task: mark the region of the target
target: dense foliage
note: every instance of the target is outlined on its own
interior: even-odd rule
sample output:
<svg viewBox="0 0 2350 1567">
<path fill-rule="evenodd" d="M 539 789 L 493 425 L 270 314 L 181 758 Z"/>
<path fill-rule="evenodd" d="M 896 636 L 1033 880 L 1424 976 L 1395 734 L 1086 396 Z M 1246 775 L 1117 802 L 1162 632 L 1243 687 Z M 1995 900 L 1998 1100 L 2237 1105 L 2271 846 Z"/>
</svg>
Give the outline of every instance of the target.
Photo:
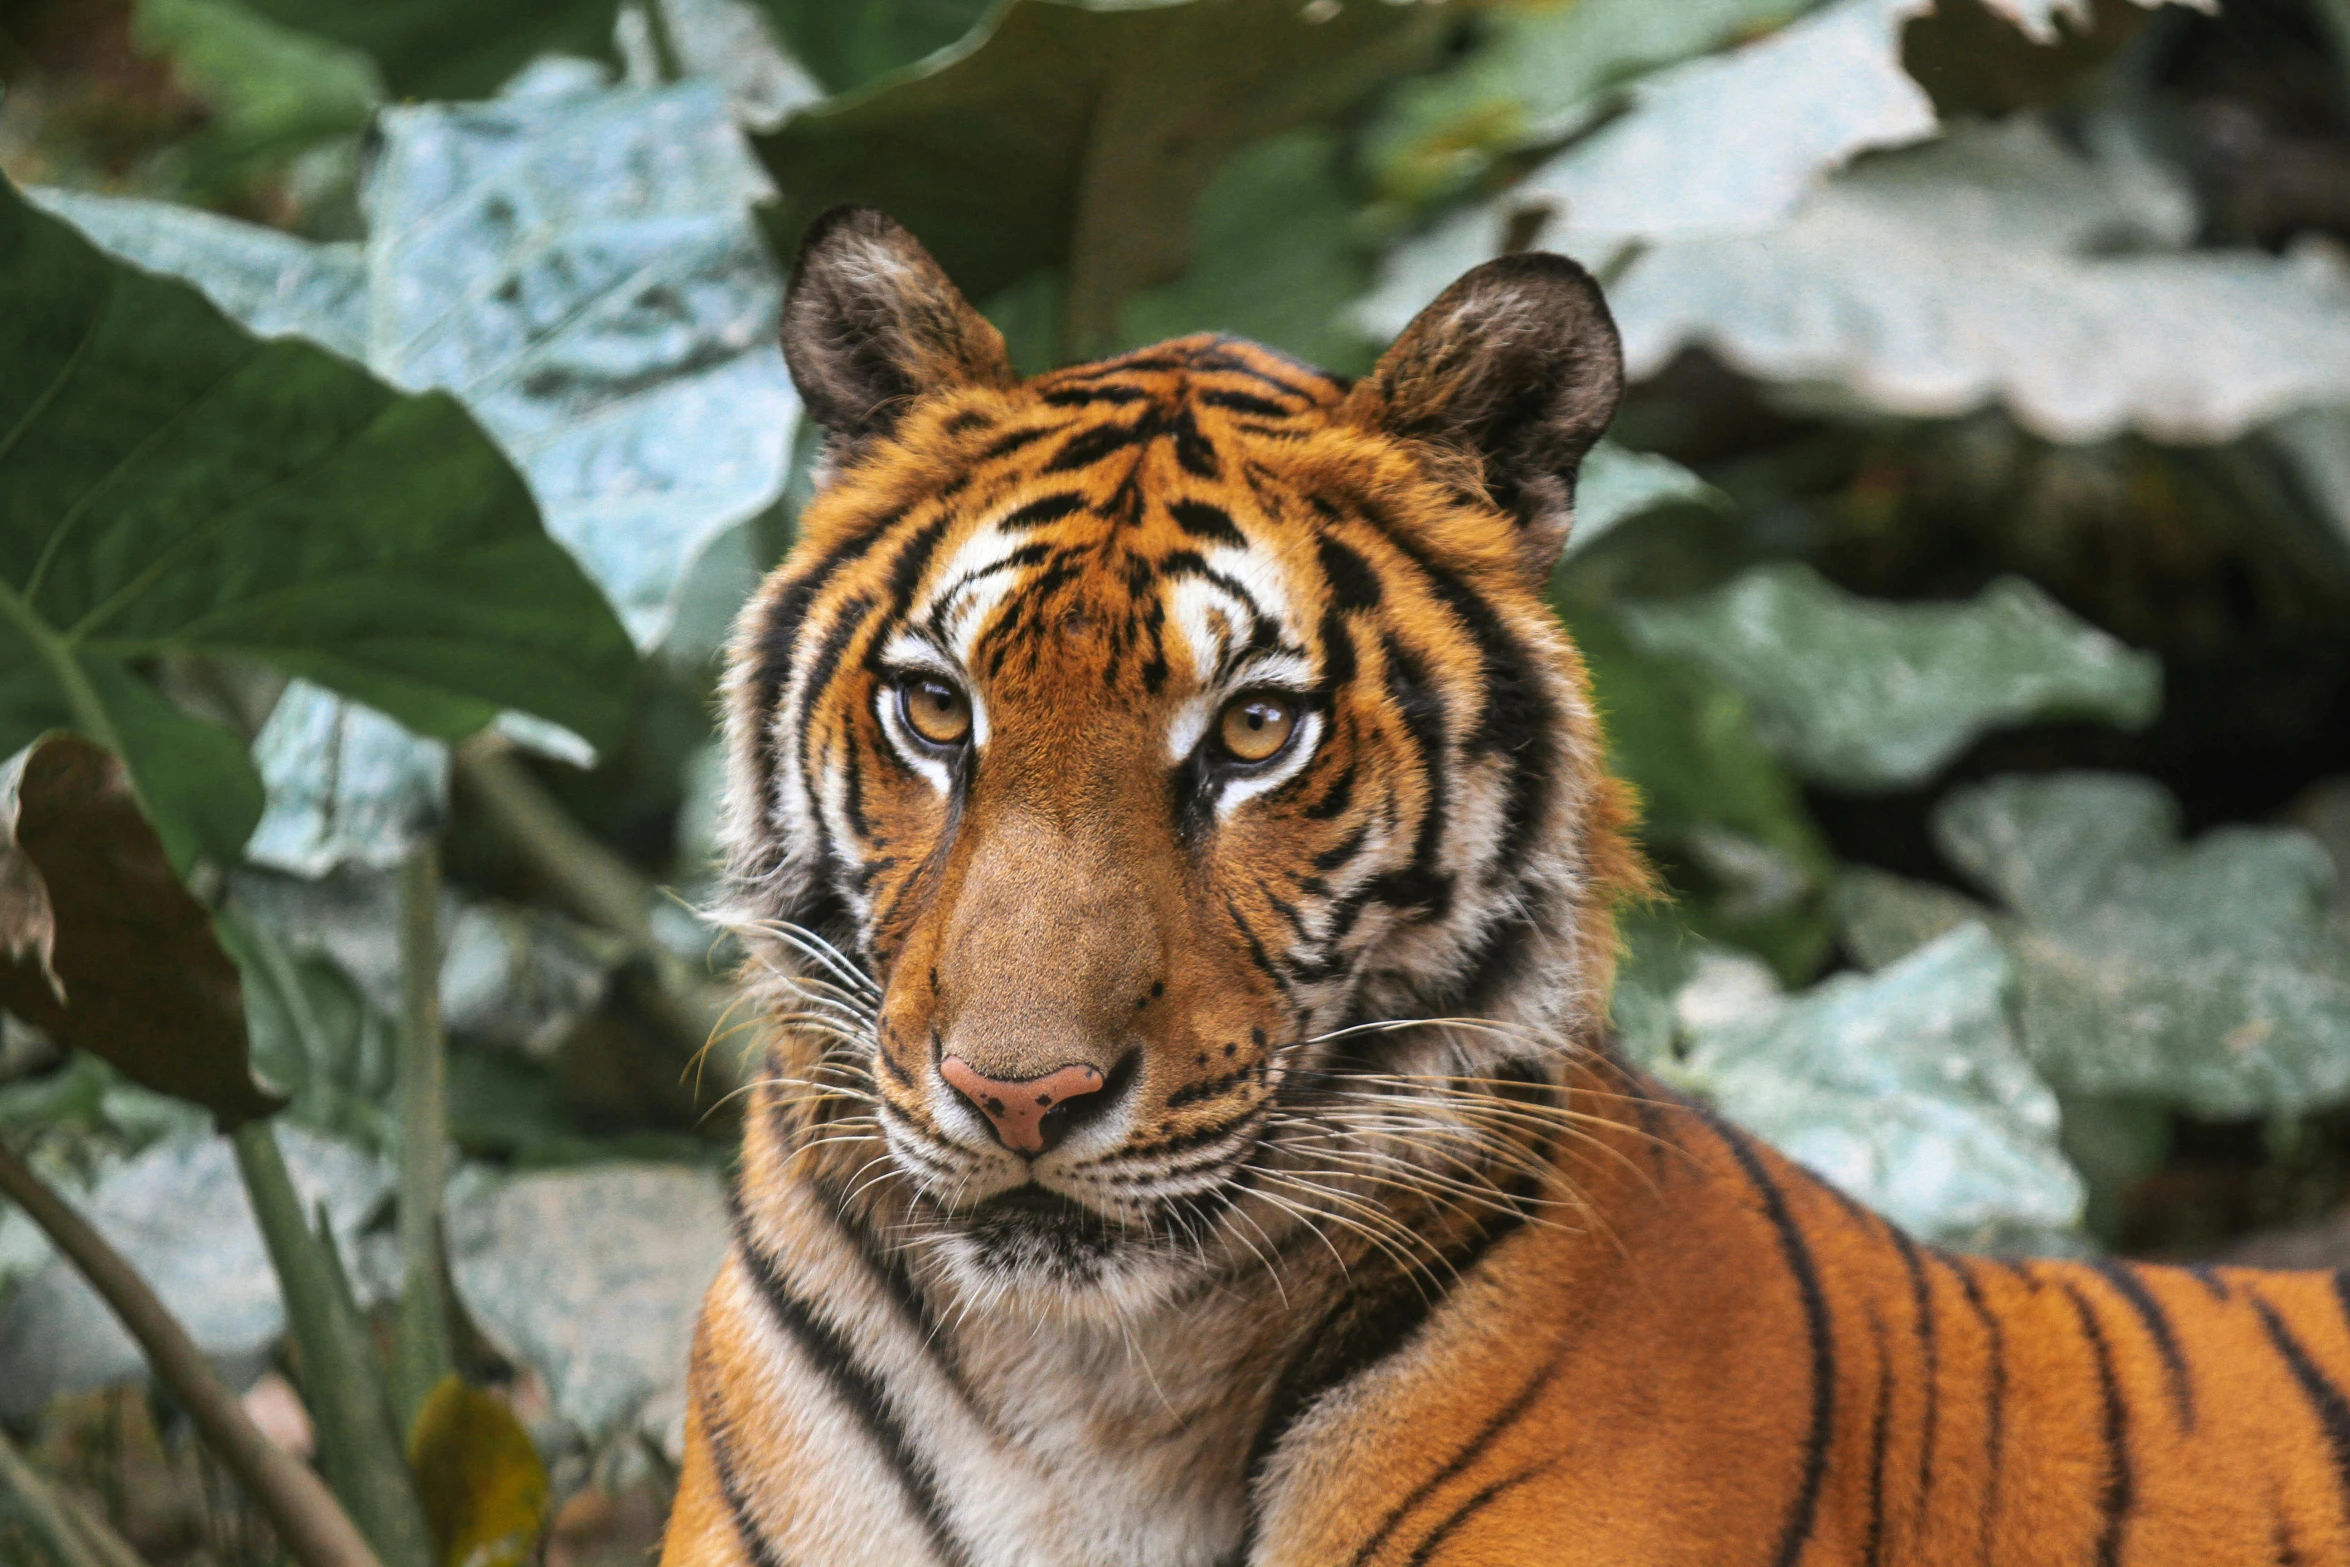
<svg viewBox="0 0 2350 1567">
<path fill-rule="evenodd" d="M 885 205 L 924 239 L 1033 369 L 1190 330 L 1234 330 L 1350 373 L 1467 265 L 1530 244 L 1575 254 L 1607 281 L 1635 385 L 1614 437 L 1592 455 L 1554 601 L 1585 648 L 1670 901 L 1632 912 L 1616 1018 L 1626 1049 L 1925 1237 L 2004 1249 L 2207 1252 L 2277 1228 L 2320 1257 L 2350 1177 L 2350 14 L 2343 0 L 2229 0 L 2218 14 L 2142 0 L 403 0 L 44 0 L 0 22 L 0 755 L 13 753 L 0 877 L 0 1144 L 92 1218 L 252 1409 L 304 1444 L 387 1567 L 526 1559 L 617 1560 L 650 1538 L 678 1446 L 684 1334 L 718 1252 L 740 1039 L 725 1011 L 726 939 L 699 921 L 716 807 L 710 697 L 728 617 L 787 544 L 814 447 L 774 342 L 782 258 L 811 215 L 844 199 Z M 0 1205 L 0 1423 L 0 1553 L 259 1564 L 279 1551 L 103 1306 L 22 1211 Z"/>
</svg>

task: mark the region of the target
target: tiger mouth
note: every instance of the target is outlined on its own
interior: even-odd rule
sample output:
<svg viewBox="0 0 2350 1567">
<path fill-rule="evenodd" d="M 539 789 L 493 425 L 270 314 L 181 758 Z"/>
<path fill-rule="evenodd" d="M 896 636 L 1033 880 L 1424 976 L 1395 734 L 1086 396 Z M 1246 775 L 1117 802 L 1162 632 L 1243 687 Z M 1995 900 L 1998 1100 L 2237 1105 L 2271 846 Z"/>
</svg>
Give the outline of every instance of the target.
<svg viewBox="0 0 2350 1567">
<path fill-rule="evenodd" d="M 1064 1266 L 1102 1260 L 1124 1241 L 1124 1226 L 1079 1202 L 1032 1182 L 989 1197 L 958 1216 L 958 1225 L 987 1259 L 1000 1263 L 1051 1262 Z"/>
</svg>

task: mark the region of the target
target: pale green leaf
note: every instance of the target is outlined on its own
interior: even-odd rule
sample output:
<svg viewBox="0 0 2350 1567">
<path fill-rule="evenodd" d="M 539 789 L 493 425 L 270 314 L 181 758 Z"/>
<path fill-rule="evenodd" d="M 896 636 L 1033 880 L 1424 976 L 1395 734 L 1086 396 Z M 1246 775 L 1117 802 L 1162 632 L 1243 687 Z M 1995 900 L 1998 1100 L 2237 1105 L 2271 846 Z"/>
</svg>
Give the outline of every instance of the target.
<svg viewBox="0 0 2350 1567">
<path fill-rule="evenodd" d="M 2132 429 L 2169 442 L 2221 442 L 2293 409 L 2350 398 L 2350 275 L 2316 249 L 2286 258 L 2247 250 L 2142 253 L 2186 240 L 2196 221 L 2186 196 L 2136 154 L 2083 158 L 2035 120 L 2020 116 L 2003 124 L 1968 128 L 1935 145 L 1875 159 L 1828 184 L 1764 242 L 1708 236 L 1660 243 L 1637 259 L 1610 293 L 1633 376 L 1653 374 L 1686 347 L 1704 347 L 1747 375 L 1901 415 L 1948 418 L 1997 401 L 2031 432 L 2058 442 L 2094 440 Z"/>
<path fill-rule="evenodd" d="M 1695 505 L 1718 511 L 1729 506 L 1727 495 L 1682 465 L 1660 455 L 1632 450 L 1604 438 L 1585 456 L 1577 478 L 1574 502 L 1574 526 L 1566 548 L 1569 557 L 1587 549 L 1622 523 L 1669 506 Z"/>
<path fill-rule="evenodd" d="M 2340 907 L 2332 864 L 2315 840 L 2294 830 L 2226 826 L 2182 845 L 2177 804 L 2150 779 L 2076 773 L 2002 779 L 1952 795 L 1937 812 L 1933 828 L 1944 855 L 2013 911 L 1999 926 L 2016 959 L 2026 1040 L 2041 1069 L 2066 1093 L 2162 1097 L 2211 1118 L 2309 1110 L 2350 1100 L 2350 947 L 2334 920 Z"/>
<path fill-rule="evenodd" d="M 1872 977 L 1838 976 L 1801 995 L 1778 1000 L 1731 990 L 1731 1006 L 1699 1017 L 1672 1075 L 1715 1102 L 1727 1116 L 1917 1236 L 1938 1243 L 1983 1245 L 2019 1233 L 2070 1229 L 2080 1218 L 2084 1190 L 2057 1146 L 2058 1108 L 2010 1029 L 2004 996 L 2008 964 L 1984 927 L 1971 923 L 1948 933 Z"/>
<path fill-rule="evenodd" d="M 1937 130 L 1931 103 L 1900 66 L 1900 32 L 1905 20 L 1929 7 L 1929 0 L 1838 0 L 1778 32 L 1724 55 L 1692 61 L 1642 80 L 1627 112 L 1557 155 L 1492 201 L 1464 212 L 1389 256 L 1376 291 L 1357 308 L 1362 325 L 1382 339 L 1394 335 L 1461 271 L 1501 251 L 1529 216 L 1548 214 L 1538 242 L 1602 268 L 1627 246 L 1699 235 L 1748 235 L 1779 224 L 1823 178 L 1862 150 L 1918 141 Z"/>
<path fill-rule="evenodd" d="M 2069 614 L 2027 581 L 2003 577 L 1965 605 L 1896 604 L 1864 600 L 1842 591 L 1799 562 L 1753 568 L 1722 589 L 1693 599 L 1631 606 L 1624 611 L 1627 625 L 1642 647 L 1694 659 L 1753 702 L 1762 738 L 1792 766 L 1817 781 L 1852 790 L 1896 788 L 1924 780 L 1990 729 L 2056 718 L 2094 718 L 2133 728 L 2152 719 L 2160 698 L 2159 665 Z"/>
</svg>

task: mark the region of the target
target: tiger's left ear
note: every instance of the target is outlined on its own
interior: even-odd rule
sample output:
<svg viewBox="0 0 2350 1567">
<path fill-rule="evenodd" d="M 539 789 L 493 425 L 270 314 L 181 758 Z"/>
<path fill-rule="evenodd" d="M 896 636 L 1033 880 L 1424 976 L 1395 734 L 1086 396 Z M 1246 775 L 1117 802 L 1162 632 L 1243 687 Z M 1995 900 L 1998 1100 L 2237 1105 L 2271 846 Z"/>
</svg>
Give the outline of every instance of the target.
<svg viewBox="0 0 2350 1567">
<path fill-rule="evenodd" d="M 906 409 L 926 394 L 959 386 L 1009 386 L 1017 380 L 999 332 L 972 308 L 912 233 L 877 209 L 847 206 L 830 209 L 811 222 L 786 289 L 781 324 L 782 349 L 808 415 L 850 449 L 893 430 Z"/>
<path fill-rule="evenodd" d="M 1597 282 L 1577 263 L 1554 254 L 1526 252 L 1491 260 L 1465 274 L 1416 317 L 1373 370 L 1349 395 L 1343 413 L 1360 425 L 1470 453 L 1480 461 L 1486 493 L 1517 522 L 1517 551 L 1529 574 L 1546 579 L 1568 541 L 1578 464 L 1610 423 L 1620 399 L 1624 375 L 1619 336 Z"/>
</svg>

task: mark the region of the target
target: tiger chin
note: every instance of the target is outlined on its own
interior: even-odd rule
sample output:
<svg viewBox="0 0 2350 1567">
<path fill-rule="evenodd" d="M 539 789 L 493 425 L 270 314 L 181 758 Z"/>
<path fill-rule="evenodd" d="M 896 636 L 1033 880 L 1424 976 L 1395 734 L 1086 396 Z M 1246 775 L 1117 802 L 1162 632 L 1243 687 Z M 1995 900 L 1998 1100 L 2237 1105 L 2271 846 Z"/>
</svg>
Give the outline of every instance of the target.
<svg viewBox="0 0 2350 1567">
<path fill-rule="evenodd" d="M 1623 1063 L 1605 1030 L 1617 903 L 1647 890 L 1580 661 L 1543 595 L 1571 526 L 1575 472 L 1620 398 L 1619 342 L 1598 286 L 1567 259 L 1514 254 L 1467 273 L 1352 385 L 1247 341 L 1196 336 L 1028 379 L 910 234 L 875 211 L 840 209 L 810 228 L 783 307 L 784 354 L 828 448 L 795 548 L 740 617 L 727 680 L 729 906 L 764 1047 L 732 1200 L 735 1242 L 697 1326 L 670 1567 L 1330 1564 L 2350 1563 L 2350 1286 L 2331 1275 L 1979 1260 L 1924 1247 Z"/>
</svg>

